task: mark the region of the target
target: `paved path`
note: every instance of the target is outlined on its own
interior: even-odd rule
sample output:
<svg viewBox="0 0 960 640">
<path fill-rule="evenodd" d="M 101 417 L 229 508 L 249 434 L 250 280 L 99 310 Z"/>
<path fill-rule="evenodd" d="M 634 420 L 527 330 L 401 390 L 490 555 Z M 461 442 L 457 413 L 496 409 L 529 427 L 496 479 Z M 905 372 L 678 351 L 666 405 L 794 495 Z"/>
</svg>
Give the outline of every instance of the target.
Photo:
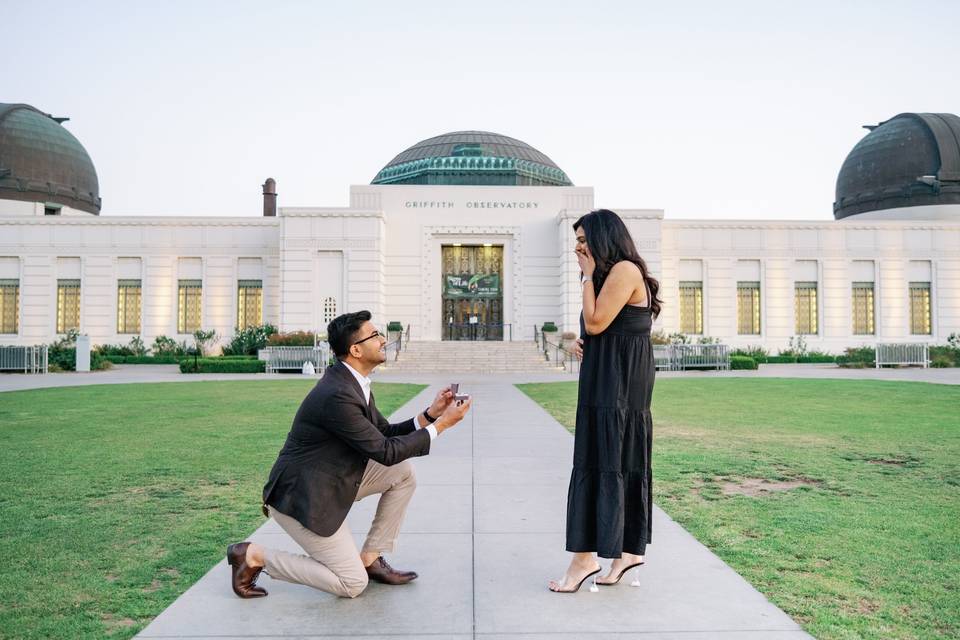
<svg viewBox="0 0 960 640">
<path fill-rule="evenodd" d="M 373 584 L 356 600 L 343 600 L 308 588 L 260 577 L 270 597 L 253 600 L 238 600 L 230 590 L 228 567 L 223 560 L 157 618 L 137 637 L 144 638 L 298 638 L 371 640 L 375 638 L 429 639 L 542 640 L 585 638 L 601 632 L 605 637 L 684 640 L 809 638 L 800 627 L 660 510 L 655 510 L 654 541 L 640 574 L 641 586 L 601 587 L 600 593 L 554 594 L 545 589 L 547 580 L 561 575 L 570 557 L 564 550 L 565 499 L 574 438 L 548 414 L 507 381 L 488 381 L 467 385 L 475 400 L 472 416 L 434 442 L 432 455 L 415 460 L 419 483 L 404 525 L 398 550 L 388 558 L 396 567 L 417 569 L 421 577 L 410 585 L 395 587 Z M 298 547 L 270 520 L 250 536 L 253 541 L 294 551 Z M 359 543 L 375 509 L 375 495 L 357 504 L 348 519 Z M 439 387 L 434 384 L 394 415 L 403 419 L 426 406 Z"/>
</svg>

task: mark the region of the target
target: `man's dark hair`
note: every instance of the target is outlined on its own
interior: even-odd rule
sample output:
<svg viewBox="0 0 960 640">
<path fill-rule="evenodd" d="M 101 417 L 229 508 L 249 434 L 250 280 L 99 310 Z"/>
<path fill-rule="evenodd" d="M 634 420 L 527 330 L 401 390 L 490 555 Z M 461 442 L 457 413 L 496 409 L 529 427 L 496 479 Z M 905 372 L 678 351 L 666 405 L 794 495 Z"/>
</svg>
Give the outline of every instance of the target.
<svg viewBox="0 0 960 640">
<path fill-rule="evenodd" d="M 348 355 L 350 346 L 358 340 L 357 335 L 363 324 L 371 319 L 371 313 L 365 309 L 357 312 L 343 314 L 333 319 L 327 326 L 328 341 L 334 354 L 341 360 Z"/>
</svg>

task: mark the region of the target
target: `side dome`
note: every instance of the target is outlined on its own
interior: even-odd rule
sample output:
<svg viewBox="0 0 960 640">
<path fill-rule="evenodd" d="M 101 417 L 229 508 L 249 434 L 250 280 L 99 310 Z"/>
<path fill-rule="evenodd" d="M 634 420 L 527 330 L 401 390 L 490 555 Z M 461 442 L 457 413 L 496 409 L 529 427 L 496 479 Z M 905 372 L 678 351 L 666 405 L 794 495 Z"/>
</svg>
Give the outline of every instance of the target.
<svg viewBox="0 0 960 640">
<path fill-rule="evenodd" d="M 866 126 L 871 131 L 851 151 L 844 162 L 837 178 L 834 213 L 836 219 L 877 211 L 919 206 L 960 205 L 960 119 L 957 115 L 942 113 L 903 113 L 875 126 Z"/>
<path fill-rule="evenodd" d="M 522 141 L 495 133 L 476 131 L 460 131 L 441 135 L 421 141 L 402 152 L 381 169 L 370 184 L 528 186 L 574 186 L 566 174 L 546 155 Z"/>
<path fill-rule="evenodd" d="M 98 215 L 101 207 L 97 174 L 91 158 L 79 141 L 61 124 L 67 118 L 55 118 L 29 105 L 0 103 L 0 199 L 34 202 L 50 202 Z"/>
</svg>

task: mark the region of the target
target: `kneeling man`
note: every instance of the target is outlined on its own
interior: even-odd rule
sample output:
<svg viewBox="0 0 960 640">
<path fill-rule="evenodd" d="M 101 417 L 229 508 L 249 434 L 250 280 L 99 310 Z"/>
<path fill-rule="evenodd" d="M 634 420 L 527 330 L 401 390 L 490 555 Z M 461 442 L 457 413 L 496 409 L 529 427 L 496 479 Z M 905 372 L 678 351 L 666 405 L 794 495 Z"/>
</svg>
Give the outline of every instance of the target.
<svg viewBox="0 0 960 640">
<path fill-rule="evenodd" d="M 328 341 L 339 362 L 330 367 L 303 401 L 263 491 L 264 513 L 273 518 L 308 554 L 293 554 L 246 542 L 229 545 L 226 556 L 232 568 L 232 588 L 242 598 L 267 596 L 266 590 L 254 584 L 262 569 L 275 579 L 302 584 L 343 597 L 357 597 L 371 580 L 394 585 L 407 583 L 418 577 L 415 572 L 394 570 L 380 554 L 392 552 L 407 508 L 416 486 L 414 469 L 408 458 L 429 454 L 432 441 L 442 432 L 460 422 L 471 402 L 455 403 L 449 388 L 439 393 L 431 406 L 413 419 L 391 425 L 376 408 L 368 375 L 385 360 L 385 339 L 371 322 L 368 310 L 338 316 L 328 326 Z M 377 510 L 362 550 L 358 552 L 345 520 L 352 503 L 372 494 L 380 494 Z"/>
</svg>

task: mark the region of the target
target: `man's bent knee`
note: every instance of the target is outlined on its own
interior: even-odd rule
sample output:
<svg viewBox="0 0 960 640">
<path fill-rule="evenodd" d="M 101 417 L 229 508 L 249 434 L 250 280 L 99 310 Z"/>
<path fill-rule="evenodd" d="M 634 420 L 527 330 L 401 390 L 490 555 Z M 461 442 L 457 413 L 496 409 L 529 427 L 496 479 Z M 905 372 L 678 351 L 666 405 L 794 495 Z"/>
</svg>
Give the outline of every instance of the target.
<svg viewBox="0 0 960 640">
<path fill-rule="evenodd" d="M 400 472 L 400 479 L 397 483 L 414 487 L 415 488 L 417 484 L 415 467 L 410 460 L 405 460 L 396 466 Z"/>
<path fill-rule="evenodd" d="M 341 578 L 341 582 L 343 586 L 345 594 L 345 597 L 354 598 L 360 595 L 365 590 L 368 585 L 369 580 L 367 576 L 363 575 L 364 576 L 348 577 Z"/>
</svg>

